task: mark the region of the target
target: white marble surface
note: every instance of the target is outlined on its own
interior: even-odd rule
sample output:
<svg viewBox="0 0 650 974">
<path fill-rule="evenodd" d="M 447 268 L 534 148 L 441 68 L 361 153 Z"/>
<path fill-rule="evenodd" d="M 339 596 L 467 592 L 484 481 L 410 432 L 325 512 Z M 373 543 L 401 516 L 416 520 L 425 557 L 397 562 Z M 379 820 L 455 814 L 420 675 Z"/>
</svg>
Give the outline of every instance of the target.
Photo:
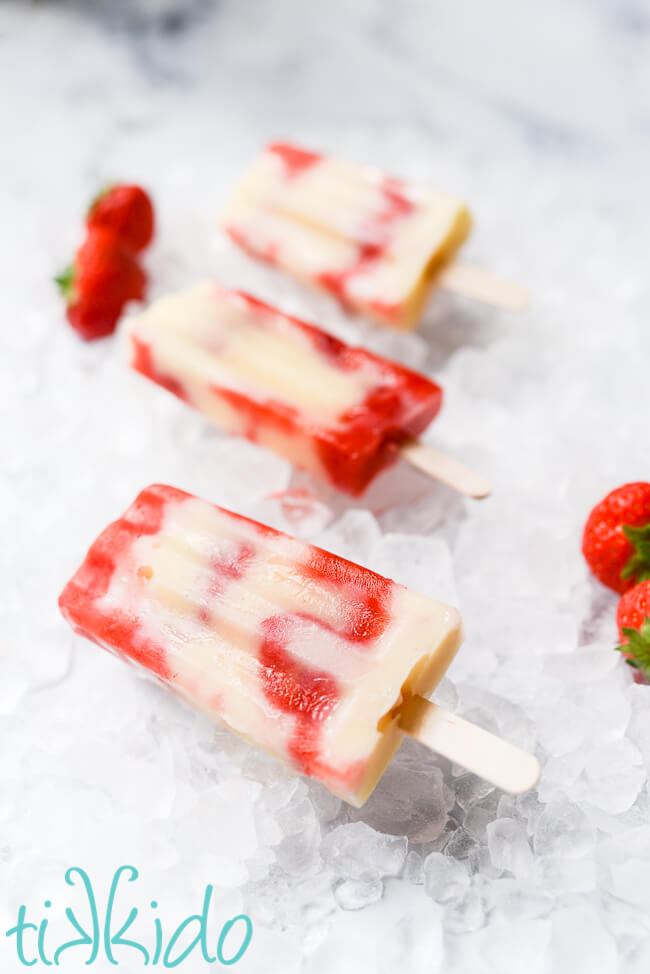
<svg viewBox="0 0 650 974">
<path fill-rule="evenodd" d="M 62 906 L 64 869 L 81 864 L 101 887 L 119 864 L 133 862 L 142 872 L 142 902 L 155 895 L 168 922 L 198 909 L 206 882 L 218 887 L 215 922 L 247 909 L 256 929 L 241 971 L 378 972 L 645 974 L 650 966 L 650 689 L 636 686 L 613 649 L 615 598 L 589 581 L 579 553 L 580 531 L 591 504 L 620 482 L 649 478 L 647 364 L 650 351 L 648 265 L 650 106 L 650 7 L 640 0 L 402 2 L 271 0 L 98 0 L 30 3 L 5 0 L 0 7 L 1 402 L 0 691 L 0 926 L 6 931 L 22 902 L 42 916 L 45 896 Z M 468 640 L 441 691 L 448 704 L 538 752 L 545 770 L 537 793 L 516 802 L 487 793 L 416 747 L 406 747 L 367 808 L 353 816 L 317 788 L 292 778 L 66 631 L 55 598 L 93 536 L 148 482 L 164 480 L 289 529 L 461 606 Z M 169 397 L 125 373 L 117 340 L 84 347 L 67 327 L 50 279 L 73 251 L 85 202 L 110 177 L 142 181 L 155 194 L 160 231 L 148 261 L 154 294 L 212 273 L 429 372 L 446 388 L 446 407 L 429 438 L 492 476 L 495 495 L 482 505 L 465 503 L 401 470 L 386 475 L 360 506 L 347 503 L 251 446 L 222 438 Z M 239 168 L 265 139 L 276 135 L 348 155 L 449 190 L 470 201 L 478 224 L 466 255 L 532 286 L 534 307 L 516 318 L 440 296 L 417 335 L 400 337 L 345 318 L 328 300 L 305 293 L 235 254 L 214 232 L 214 217 Z M 270 497 L 291 485 L 311 492 L 307 512 Z M 2 970 L 22 969 L 2 935 Z M 203 971 L 207 966 L 192 955 L 180 970 Z M 125 953 L 122 969 L 140 970 L 140 961 Z M 337 842 L 351 842 L 352 859 L 339 855 Z M 399 836 L 388 847 L 371 829 Z"/>
</svg>

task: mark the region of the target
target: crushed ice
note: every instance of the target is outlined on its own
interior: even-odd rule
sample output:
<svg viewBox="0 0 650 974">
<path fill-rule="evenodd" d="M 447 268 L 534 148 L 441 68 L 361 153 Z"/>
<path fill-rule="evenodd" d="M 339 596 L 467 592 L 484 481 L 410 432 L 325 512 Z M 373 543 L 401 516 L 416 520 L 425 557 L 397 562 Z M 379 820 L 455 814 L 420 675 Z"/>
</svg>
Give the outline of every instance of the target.
<svg viewBox="0 0 650 974">
<path fill-rule="evenodd" d="M 0 724 L 4 765 L 0 785 L 0 919 L 8 923 L 17 903 L 43 896 L 75 860 L 102 877 L 131 858 L 147 873 L 160 898 L 186 909 L 193 890 L 214 881 L 226 905 L 249 910 L 269 969 L 298 970 L 300 940 L 308 973 L 316 974 L 344 953 L 354 971 L 375 951 L 376 969 L 438 970 L 444 948 L 446 970 L 541 971 L 614 972 L 619 961 L 635 972 L 648 970 L 650 690 L 636 684 L 615 652 L 614 597 L 588 579 L 579 554 L 579 532 L 590 505 L 615 484 L 648 473 L 636 460 L 647 429 L 635 393 L 646 386 L 647 357 L 635 354 L 647 335 L 645 258 L 628 249 L 616 220 L 596 206 L 601 184 L 587 165 L 580 186 L 567 182 L 551 151 L 543 166 L 507 121 L 499 121 L 499 159 L 469 157 L 451 139 L 442 153 L 405 121 L 398 140 L 380 139 L 371 130 L 337 133 L 337 150 L 461 191 L 477 205 L 481 230 L 471 249 L 534 288 L 535 307 L 516 319 L 440 296 L 417 335 L 398 336 L 346 318 L 327 299 L 309 294 L 247 262 L 212 234 L 213 213 L 255 140 L 232 122 L 229 141 L 204 126 L 212 99 L 186 98 L 182 113 L 152 108 L 149 82 L 129 63 L 108 107 L 130 138 L 101 139 L 101 159 L 92 146 L 99 129 L 89 102 L 63 113 L 64 82 L 39 86 L 42 117 L 56 117 L 61 143 L 73 146 L 65 167 L 50 155 L 44 184 L 38 133 L 20 185 L 1 190 L 20 230 L 6 255 L 1 395 L 20 403 L 19 420 L 0 429 L 2 547 Z M 93 537 L 147 482 L 168 481 L 349 556 L 421 591 L 458 604 L 465 619 L 467 642 L 438 691 L 440 702 L 538 754 L 544 771 L 537 792 L 512 799 L 410 742 L 404 745 L 365 808 L 352 811 L 313 782 L 298 779 L 261 752 L 186 710 L 179 702 L 71 633 L 58 617 L 55 598 Z M 47 281 L 75 243 L 69 227 L 104 176 L 122 172 L 149 185 L 161 207 L 160 236 L 149 261 L 156 293 L 212 273 L 435 376 L 446 390 L 446 406 L 426 438 L 491 476 L 495 495 L 475 505 L 401 467 L 382 476 L 361 503 L 348 501 L 251 444 L 222 437 L 185 406 L 124 370 L 118 340 L 83 347 L 63 323 L 60 305 Z M 115 54 L 110 37 L 85 27 L 85 57 L 113 91 Z M 219 72 L 209 30 L 195 51 L 198 69 Z M 38 26 L 52 49 L 62 37 L 62 22 L 44 8 Z M 49 214 L 47 232 L 18 218 L 26 206 Z M 535 234 L 512 235 L 512 212 L 520 226 L 544 228 L 544 246 Z M 327 132 L 310 131 L 311 115 L 302 140 L 327 147 Z"/>
</svg>

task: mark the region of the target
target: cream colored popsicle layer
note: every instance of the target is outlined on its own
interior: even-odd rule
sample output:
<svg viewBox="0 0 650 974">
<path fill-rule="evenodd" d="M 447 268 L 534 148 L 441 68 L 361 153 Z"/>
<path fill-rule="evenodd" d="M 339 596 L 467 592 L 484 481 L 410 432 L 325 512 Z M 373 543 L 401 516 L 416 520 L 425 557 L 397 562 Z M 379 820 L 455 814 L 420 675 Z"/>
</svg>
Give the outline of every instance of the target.
<svg viewBox="0 0 650 974">
<path fill-rule="evenodd" d="M 471 231 L 471 217 L 465 205 L 437 191 L 412 186 L 386 176 L 377 170 L 333 159 L 283 143 L 272 143 L 247 171 L 226 208 L 222 222 L 231 238 L 250 253 L 334 294 L 346 307 L 398 328 L 410 328 L 416 325 L 438 270 L 452 257 Z"/>
<path fill-rule="evenodd" d="M 246 294 L 228 291 L 215 284 L 206 284 L 184 293 L 167 296 L 130 321 L 128 331 L 132 367 L 185 400 L 226 431 L 252 439 L 340 489 L 358 495 L 377 473 L 396 459 L 401 446 L 424 430 L 441 407 L 442 389 L 422 375 L 359 348 L 350 347 L 320 329 L 284 314 Z"/>
<path fill-rule="evenodd" d="M 144 489 L 124 515 L 101 534 L 58 600 L 63 614 L 77 631 L 145 670 L 191 704 L 306 775 L 313 776 L 353 805 L 361 805 L 372 791 L 401 740 L 398 707 L 411 694 L 429 694 L 441 679 L 461 641 L 460 616 L 453 608 L 416 593 L 355 564 L 168 486 L 154 486 Z"/>
</svg>

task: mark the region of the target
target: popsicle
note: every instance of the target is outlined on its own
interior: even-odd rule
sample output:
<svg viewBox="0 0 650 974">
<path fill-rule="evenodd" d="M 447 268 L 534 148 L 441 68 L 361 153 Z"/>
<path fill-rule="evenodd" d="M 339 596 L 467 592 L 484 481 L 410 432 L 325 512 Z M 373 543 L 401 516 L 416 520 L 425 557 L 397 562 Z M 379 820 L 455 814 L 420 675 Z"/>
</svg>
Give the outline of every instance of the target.
<svg viewBox="0 0 650 974">
<path fill-rule="evenodd" d="M 132 366 L 203 413 L 220 428 L 255 441 L 353 496 L 362 492 L 378 472 L 393 463 L 400 455 L 472 496 L 485 496 L 491 488 L 485 479 L 413 439 L 425 429 L 441 407 L 442 389 L 424 376 L 360 348 L 353 348 L 314 326 L 287 315 L 246 294 L 208 283 L 186 292 L 166 296 L 130 320 L 127 332 Z"/>
<path fill-rule="evenodd" d="M 185 701 L 359 807 L 370 795 L 405 732 L 419 733 L 446 754 L 516 792 L 534 785 L 538 770 L 534 757 L 444 712 L 424 699 L 437 685 L 462 641 L 458 610 L 407 589 L 358 565 L 174 488 L 155 484 L 142 491 L 125 513 L 99 536 L 58 600 L 63 614 L 75 630 L 164 684 Z"/>
<path fill-rule="evenodd" d="M 529 297 L 520 287 L 499 280 L 477 268 L 462 267 L 452 261 L 471 230 L 472 220 L 465 204 L 436 190 L 417 187 L 387 176 L 376 169 L 325 156 L 285 143 L 270 143 L 244 175 L 222 215 L 222 226 L 235 243 L 252 255 L 334 295 L 345 308 L 366 315 L 380 323 L 405 330 L 416 326 L 433 286 L 439 285 L 512 309 L 525 306 Z"/>
</svg>

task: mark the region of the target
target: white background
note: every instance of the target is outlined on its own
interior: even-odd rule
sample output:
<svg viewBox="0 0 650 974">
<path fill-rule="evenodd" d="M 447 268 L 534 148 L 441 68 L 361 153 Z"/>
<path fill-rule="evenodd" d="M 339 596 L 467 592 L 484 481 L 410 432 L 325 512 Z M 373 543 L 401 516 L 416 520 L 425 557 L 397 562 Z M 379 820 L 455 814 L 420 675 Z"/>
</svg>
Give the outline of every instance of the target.
<svg viewBox="0 0 650 974">
<path fill-rule="evenodd" d="M 179 0 L 59 3 L 5 2 L 0 9 L 1 382 L 0 583 L 0 919 L 6 931 L 22 902 L 40 919 L 48 895 L 57 918 L 77 894 L 62 882 L 66 867 L 84 866 L 103 899 L 114 868 L 131 861 L 143 876 L 126 898 L 147 912 L 154 896 L 169 929 L 200 906 L 207 882 L 218 887 L 214 925 L 248 910 L 256 930 L 242 971 L 554 972 L 646 972 L 650 966 L 648 889 L 650 874 L 650 690 L 635 685 L 615 646 L 615 597 L 589 579 L 579 551 L 582 526 L 592 504 L 625 480 L 648 478 L 648 251 L 650 112 L 650 8 L 642 0 L 441 2 Z M 65 629 L 55 598 L 96 534 L 147 484 L 167 481 L 334 549 L 432 595 L 457 602 L 465 618 L 467 642 L 440 690 L 444 702 L 538 753 L 544 769 L 538 792 L 516 802 L 489 792 L 414 745 L 406 746 L 365 810 L 351 813 L 183 707 Z M 363 502 L 352 504 L 251 445 L 225 439 L 171 397 L 127 372 L 117 338 L 85 347 L 67 325 L 51 279 L 75 251 L 86 202 L 109 178 L 143 182 L 155 198 L 160 225 L 148 262 L 153 296 L 212 274 L 433 375 L 445 388 L 445 406 L 427 438 L 493 478 L 493 498 L 469 504 L 399 467 L 381 478 Z M 215 232 L 216 215 L 239 171 L 265 140 L 277 136 L 364 161 L 466 198 L 477 222 L 465 256 L 532 287 L 532 310 L 515 317 L 438 295 L 416 335 L 397 336 L 343 316 L 332 303 L 245 261 Z M 1 936 L 2 969 L 19 969 L 12 943 Z M 180 969 L 201 972 L 206 966 L 193 954 Z M 140 960 L 126 951 L 122 969 L 140 970 Z M 277 498 L 287 488 L 309 494 Z M 86 954 L 67 961 L 77 971 Z"/>
</svg>

